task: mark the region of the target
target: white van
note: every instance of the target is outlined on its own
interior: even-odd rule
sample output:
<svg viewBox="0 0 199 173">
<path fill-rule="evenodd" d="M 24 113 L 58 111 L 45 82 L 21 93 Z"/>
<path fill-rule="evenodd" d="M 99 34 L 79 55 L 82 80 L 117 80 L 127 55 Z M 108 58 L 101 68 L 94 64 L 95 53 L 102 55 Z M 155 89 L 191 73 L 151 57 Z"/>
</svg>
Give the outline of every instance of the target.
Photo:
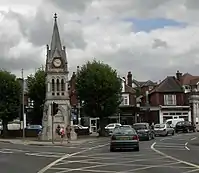
<svg viewBox="0 0 199 173">
<path fill-rule="evenodd" d="M 184 118 L 177 118 L 175 119 L 167 119 L 165 122 L 165 124 L 169 124 L 171 127 L 175 128 L 176 124 L 181 121 L 184 121 Z"/>
</svg>

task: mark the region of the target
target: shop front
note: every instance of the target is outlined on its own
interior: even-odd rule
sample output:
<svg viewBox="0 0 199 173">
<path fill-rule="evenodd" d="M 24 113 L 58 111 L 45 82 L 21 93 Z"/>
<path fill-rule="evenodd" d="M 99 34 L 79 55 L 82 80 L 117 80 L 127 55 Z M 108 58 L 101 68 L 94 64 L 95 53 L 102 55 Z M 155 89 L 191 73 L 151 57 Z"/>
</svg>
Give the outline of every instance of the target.
<svg viewBox="0 0 199 173">
<path fill-rule="evenodd" d="M 184 118 L 185 121 L 190 121 L 191 123 L 191 111 L 190 106 L 160 106 L 160 111 L 159 115 L 160 123 L 164 123 L 167 119 L 173 119 Z"/>
</svg>

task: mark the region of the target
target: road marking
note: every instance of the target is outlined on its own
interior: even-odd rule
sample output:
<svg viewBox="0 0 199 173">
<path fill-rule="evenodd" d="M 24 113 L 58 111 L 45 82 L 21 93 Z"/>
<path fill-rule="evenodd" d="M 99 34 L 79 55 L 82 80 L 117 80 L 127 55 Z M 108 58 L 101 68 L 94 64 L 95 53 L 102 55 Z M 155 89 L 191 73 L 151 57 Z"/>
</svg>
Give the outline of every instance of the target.
<svg viewBox="0 0 199 173">
<path fill-rule="evenodd" d="M 198 138 L 196 137 L 195 137 L 190 140 L 192 141 L 196 139 Z"/>
<path fill-rule="evenodd" d="M 184 145 L 182 146 L 173 146 L 161 145 L 155 145 L 159 148 L 162 148 L 160 147 L 167 148 L 175 148 L 184 147 Z"/>
<path fill-rule="evenodd" d="M 94 147 L 89 148 L 81 151 L 70 154 L 67 154 L 63 156 L 55 161 L 51 163 L 36 173 L 44 173 L 45 172 L 53 166 L 57 164 L 59 162 L 65 159 L 76 155 L 79 154 L 83 153 L 87 151 L 103 147 L 108 145 L 109 144 L 105 144 L 101 145 L 98 145 Z"/>
<path fill-rule="evenodd" d="M 165 166 L 175 165 L 181 163 L 179 162 L 175 162 L 173 163 L 169 163 L 165 164 L 155 165 L 145 167 L 132 169 L 127 171 L 127 172 L 132 171 L 134 172 L 135 171 L 145 170 L 158 167 Z M 121 172 L 117 172 L 119 173 L 123 173 L 123 171 L 119 171 Z"/>
<path fill-rule="evenodd" d="M 170 156 L 154 148 L 154 147 L 156 144 L 156 142 L 155 142 L 151 145 L 151 149 L 155 152 L 162 155 L 175 161 L 180 162 L 189 166 L 199 169 L 199 165 L 198 165 L 188 162 L 178 159 L 172 156 Z"/>
<path fill-rule="evenodd" d="M 166 138 L 160 139 L 160 141 L 169 140 L 167 139 L 171 139 L 173 138 L 170 137 Z"/>
<path fill-rule="evenodd" d="M 185 145 L 185 149 L 190 150 L 187 145 L 188 145 L 188 142 L 186 142 Z"/>
<path fill-rule="evenodd" d="M 26 152 L 24 150 L 14 149 L 10 149 L 4 148 L 1 150 L 7 151 L 20 152 Z"/>
<path fill-rule="evenodd" d="M 8 151 L 0 151 L 0 153 L 5 154 L 12 154 L 14 152 Z"/>
<path fill-rule="evenodd" d="M 50 158 L 48 157 L 55 158 L 59 158 L 61 156 L 59 155 L 47 155 L 36 153 L 25 153 L 25 155 L 32 156 L 43 157 L 47 157 Z"/>
<path fill-rule="evenodd" d="M 195 169 L 193 170 L 192 170 L 184 172 L 182 173 L 192 173 L 198 171 L 199 169 Z"/>
</svg>

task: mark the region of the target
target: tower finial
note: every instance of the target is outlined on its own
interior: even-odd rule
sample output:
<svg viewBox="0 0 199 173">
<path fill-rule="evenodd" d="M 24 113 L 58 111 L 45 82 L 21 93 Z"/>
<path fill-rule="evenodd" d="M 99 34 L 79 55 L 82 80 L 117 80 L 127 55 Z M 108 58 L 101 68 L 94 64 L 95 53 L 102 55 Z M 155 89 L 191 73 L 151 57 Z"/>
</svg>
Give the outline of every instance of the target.
<svg viewBox="0 0 199 173">
<path fill-rule="evenodd" d="M 54 17 L 55 21 L 57 18 L 57 14 L 55 12 Z"/>
</svg>

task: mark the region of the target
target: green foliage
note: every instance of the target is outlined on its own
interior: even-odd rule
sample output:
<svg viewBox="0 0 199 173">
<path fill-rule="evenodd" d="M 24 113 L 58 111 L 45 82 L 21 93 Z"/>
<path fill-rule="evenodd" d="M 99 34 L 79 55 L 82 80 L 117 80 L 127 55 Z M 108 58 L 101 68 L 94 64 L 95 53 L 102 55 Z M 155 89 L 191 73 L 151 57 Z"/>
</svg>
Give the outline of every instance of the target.
<svg viewBox="0 0 199 173">
<path fill-rule="evenodd" d="M 34 106 L 32 114 L 33 116 L 31 117 L 32 123 L 40 124 L 42 123 L 43 111 L 43 105 L 45 101 L 46 88 L 45 81 L 45 77 L 46 75 L 44 70 L 40 69 L 36 71 L 35 75 L 32 75 L 28 76 L 27 80 L 28 92 L 29 98 L 34 101 Z"/>
<path fill-rule="evenodd" d="M 9 72 L 1 70 L 0 73 L 0 113 L 0 118 L 3 122 L 5 129 L 7 126 L 7 124 L 8 122 L 13 120 L 19 116 L 20 102 L 21 85 L 20 84 L 15 75 L 14 75 Z"/>
<path fill-rule="evenodd" d="M 112 69 L 109 65 L 94 60 L 94 61 L 90 62 L 90 61 L 83 65 L 80 71 L 77 76 L 76 83 L 76 89 L 80 100 L 84 101 L 83 106 L 83 110 L 88 116 L 93 117 L 100 117 L 100 119 L 113 115 L 117 110 L 119 105 L 121 102 L 121 91 L 122 87 L 120 79 L 119 79 L 116 71 Z"/>
</svg>

